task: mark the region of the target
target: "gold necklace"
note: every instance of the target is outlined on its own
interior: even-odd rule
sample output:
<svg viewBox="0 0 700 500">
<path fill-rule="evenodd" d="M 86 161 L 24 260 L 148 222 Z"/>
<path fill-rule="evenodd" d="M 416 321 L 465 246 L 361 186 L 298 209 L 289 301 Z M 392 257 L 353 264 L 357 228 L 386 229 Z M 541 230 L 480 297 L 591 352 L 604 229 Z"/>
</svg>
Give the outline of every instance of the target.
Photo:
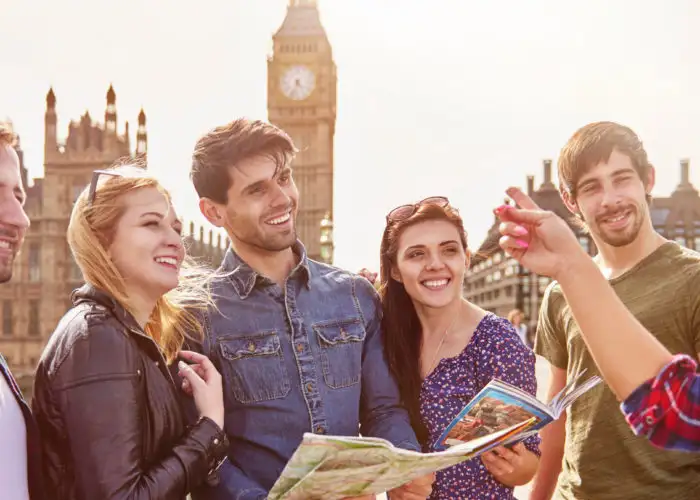
<svg viewBox="0 0 700 500">
<path fill-rule="evenodd" d="M 459 316 L 459 311 L 454 319 L 445 331 L 442 336 L 441 340 L 438 345 L 436 349 L 430 365 L 429 369 L 426 373 L 426 376 L 430 375 L 436 366 L 436 361 L 441 348 L 445 341 L 448 333 L 453 326 Z"/>
</svg>

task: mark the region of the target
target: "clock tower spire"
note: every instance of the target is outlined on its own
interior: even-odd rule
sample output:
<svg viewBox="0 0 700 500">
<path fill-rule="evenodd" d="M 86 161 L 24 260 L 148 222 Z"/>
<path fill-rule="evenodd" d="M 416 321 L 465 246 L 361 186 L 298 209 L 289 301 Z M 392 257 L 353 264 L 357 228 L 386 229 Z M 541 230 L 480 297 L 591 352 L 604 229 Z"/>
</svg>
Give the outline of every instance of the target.
<svg viewBox="0 0 700 500">
<path fill-rule="evenodd" d="M 337 76 L 330 43 L 321 21 L 316 0 L 290 0 L 284 21 L 273 37 L 273 54 L 268 60 L 268 120 L 286 131 L 292 138 L 299 152 L 293 166 L 295 181 L 300 192 L 300 202 L 297 220 L 297 232 L 311 259 L 320 259 L 321 223 L 328 214 L 332 219 L 333 209 L 333 153 L 336 116 L 336 98 Z"/>
</svg>

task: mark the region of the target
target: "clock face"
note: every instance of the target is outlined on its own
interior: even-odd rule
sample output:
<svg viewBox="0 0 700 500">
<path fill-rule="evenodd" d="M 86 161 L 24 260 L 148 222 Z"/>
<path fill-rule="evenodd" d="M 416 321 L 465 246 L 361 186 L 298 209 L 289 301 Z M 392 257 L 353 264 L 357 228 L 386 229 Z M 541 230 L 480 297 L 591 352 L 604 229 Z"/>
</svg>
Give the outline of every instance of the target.
<svg viewBox="0 0 700 500">
<path fill-rule="evenodd" d="M 315 86 L 315 75 L 310 69 L 304 66 L 298 65 L 290 68 L 282 75 L 280 83 L 282 92 L 289 98 L 297 101 L 306 99 L 311 93 Z"/>
</svg>

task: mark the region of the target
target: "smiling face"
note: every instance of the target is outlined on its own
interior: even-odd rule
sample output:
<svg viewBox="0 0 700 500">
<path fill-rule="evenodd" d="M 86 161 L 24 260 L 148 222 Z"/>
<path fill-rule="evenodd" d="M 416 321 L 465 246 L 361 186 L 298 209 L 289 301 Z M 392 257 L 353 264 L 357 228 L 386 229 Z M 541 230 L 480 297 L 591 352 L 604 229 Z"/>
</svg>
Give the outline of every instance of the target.
<svg viewBox="0 0 700 500">
<path fill-rule="evenodd" d="M 19 251 L 29 224 L 29 220 L 23 208 L 26 196 L 22 185 L 18 155 L 11 146 L 0 144 L 0 284 L 9 281 L 12 276 L 13 266 L 16 256 Z"/>
<path fill-rule="evenodd" d="M 259 156 L 244 161 L 230 169 L 231 185 L 227 195 L 228 202 L 224 205 L 218 205 L 217 210 L 221 215 L 218 225 L 225 227 L 230 238 L 236 247 L 245 246 L 254 250 L 268 252 L 279 252 L 289 248 L 296 242 L 296 220 L 299 194 L 292 177 L 291 167 L 285 166 L 278 168 L 274 160 L 265 156 Z M 203 213 L 208 214 L 207 208 L 203 207 Z"/>
<path fill-rule="evenodd" d="M 114 236 L 108 252 L 113 262 L 125 281 L 128 294 L 156 299 L 177 286 L 180 267 L 184 257 L 184 249 L 181 237 L 182 226 L 168 200 L 157 188 L 148 187 L 135 190 L 121 196 L 119 200 L 124 204 L 124 211 L 116 226 Z"/>
<path fill-rule="evenodd" d="M 405 290 L 415 303 L 434 308 L 444 307 L 462 296 L 462 286 L 468 260 L 466 250 L 461 243 L 459 231 L 453 224 L 445 220 L 428 220 L 410 226 L 403 230 L 399 238 L 395 265 L 392 271 L 392 278 L 403 283 Z"/>
<path fill-rule="evenodd" d="M 606 162 L 602 162 L 590 168 L 579 180 L 576 186 L 576 196 L 575 203 L 565 196 L 565 201 L 571 210 L 580 214 L 594 236 L 604 243 L 613 247 L 621 247 L 634 243 L 644 226 L 651 226 L 649 210 L 646 198 L 654 183 L 654 170 L 650 169 L 649 178 L 643 181 L 635 169 L 631 159 L 626 155 L 614 149 Z"/>
</svg>

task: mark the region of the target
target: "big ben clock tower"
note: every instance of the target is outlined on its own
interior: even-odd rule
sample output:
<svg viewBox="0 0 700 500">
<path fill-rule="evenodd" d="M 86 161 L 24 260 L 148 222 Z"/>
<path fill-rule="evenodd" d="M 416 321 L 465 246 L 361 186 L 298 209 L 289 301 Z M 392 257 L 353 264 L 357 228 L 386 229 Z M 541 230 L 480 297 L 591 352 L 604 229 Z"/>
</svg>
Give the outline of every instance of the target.
<svg viewBox="0 0 700 500">
<path fill-rule="evenodd" d="M 321 221 L 326 217 L 333 217 L 333 152 L 336 115 L 336 90 L 337 84 L 336 67 L 332 57 L 332 49 L 320 19 L 316 0 L 290 0 L 285 19 L 273 38 L 273 54 L 268 60 L 268 105 L 269 121 L 286 131 L 292 138 L 299 152 L 293 165 L 295 181 L 300 193 L 300 203 L 297 221 L 298 236 L 304 244 L 311 259 L 321 260 L 320 238 L 321 234 Z"/>
</svg>

